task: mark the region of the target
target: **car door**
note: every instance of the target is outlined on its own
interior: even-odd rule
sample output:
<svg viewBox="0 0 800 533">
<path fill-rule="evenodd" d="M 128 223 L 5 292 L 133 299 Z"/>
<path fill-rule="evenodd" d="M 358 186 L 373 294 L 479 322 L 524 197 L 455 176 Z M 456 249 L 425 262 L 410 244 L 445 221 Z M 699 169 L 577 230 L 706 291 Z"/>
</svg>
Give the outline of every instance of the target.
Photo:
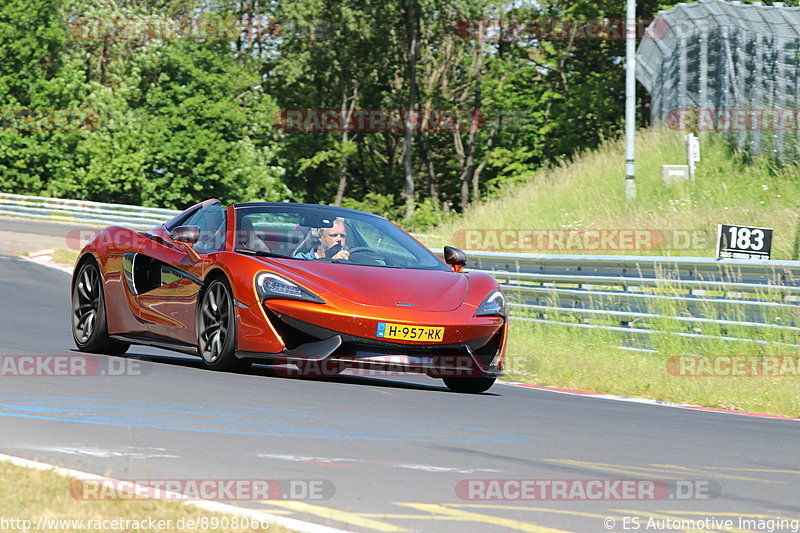
<svg viewBox="0 0 800 533">
<path fill-rule="evenodd" d="M 171 339 L 186 344 L 196 344 L 195 313 L 198 298 L 208 261 L 203 260 L 206 255 L 223 249 L 225 240 L 226 216 L 224 208 L 218 204 L 205 205 L 182 224 L 186 226 L 197 226 L 200 230 L 200 238 L 193 248 L 201 260 L 197 261 L 187 251 L 186 245 L 175 241 L 169 237 L 154 239 L 140 249 L 136 260 L 141 272 L 140 278 L 146 280 L 146 290 L 142 290 L 138 283 L 140 317 L 147 322 L 151 334 L 158 337 Z"/>
</svg>

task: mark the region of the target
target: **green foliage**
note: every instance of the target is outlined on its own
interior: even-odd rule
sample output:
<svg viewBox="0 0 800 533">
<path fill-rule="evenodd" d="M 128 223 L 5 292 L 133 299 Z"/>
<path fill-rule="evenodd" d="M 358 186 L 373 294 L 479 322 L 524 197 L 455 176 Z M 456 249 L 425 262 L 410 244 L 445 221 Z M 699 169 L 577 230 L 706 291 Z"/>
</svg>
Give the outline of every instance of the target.
<svg viewBox="0 0 800 533">
<path fill-rule="evenodd" d="M 398 204 L 394 196 L 375 193 L 368 193 L 360 200 L 349 198 L 345 198 L 342 205 L 344 207 L 368 212 L 380 215 L 391 220 L 401 220 L 403 206 Z M 431 228 L 444 220 L 448 220 L 452 217 L 442 213 L 434 204 L 432 198 L 426 198 L 422 203 L 418 204 L 411 218 L 404 220 L 402 225 L 405 230 L 421 232 Z"/>
<path fill-rule="evenodd" d="M 63 48 L 66 38 L 64 30 L 59 20 L 58 4 L 57 0 L 5 0 L 0 9 L 0 86 L 0 102 L 4 106 L 21 106 L 40 105 L 45 100 L 38 98 L 38 92 L 44 88 L 45 81 L 53 76 L 59 69 L 60 52 Z"/>
<path fill-rule="evenodd" d="M 498 147 L 491 150 L 487 153 L 488 168 L 496 169 L 494 176 L 486 182 L 486 192 L 485 197 L 489 198 L 498 196 L 505 192 L 511 187 L 524 183 L 530 180 L 536 175 L 536 171 L 529 165 L 525 163 L 533 157 L 532 149 L 525 147 L 520 147 L 513 149 Z"/>
<path fill-rule="evenodd" d="M 387 195 L 376 193 L 366 193 L 361 200 L 352 198 L 346 198 L 343 202 L 343 207 L 369 212 L 391 219 L 397 218 L 399 214 L 399 208 L 396 204 L 395 199 L 393 195 Z"/>
<path fill-rule="evenodd" d="M 523 4 L 506 0 L 296 0 L 289 2 L 244 2 L 228 0 L 4 0 L 0 8 L 0 190 L 177 208 L 214 195 L 225 202 L 248 200 L 294 200 L 360 206 L 422 231 L 483 200 L 495 197 L 533 179 L 539 170 L 558 163 L 621 133 L 624 95 L 624 40 L 476 39 L 458 30 L 465 21 L 483 18 L 624 19 L 624 1 L 562 0 Z M 479 114 L 475 132 L 464 121 L 457 127 L 427 127 L 414 131 L 410 145 L 414 213 L 406 214 L 404 153 L 407 133 L 401 129 L 366 130 L 290 131 L 275 125 L 283 110 L 405 110 L 413 98 L 416 109 Z M 243 34 L 231 39 L 162 40 L 155 38 L 116 38 L 112 27 L 104 38 L 79 32 L 79 20 L 169 20 L 179 17 L 252 21 L 278 20 L 280 36 L 266 30 L 258 40 Z M 87 110 L 94 118 L 75 128 L 19 127 L 17 114 L 23 110 Z M 646 19 L 671 3 L 649 0 L 639 2 L 637 16 Z"/>
<path fill-rule="evenodd" d="M 67 40 L 69 25 L 76 17 L 122 19 L 169 14 L 184 7 L 181 2 L 167 2 L 143 12 L 135 3 L 87 2 L 38 0 L 32 3 L 15 1 L 0 8 L 0 102 L 10 117 L 19 109 L 89 109 L 99 119 L 83 130 L 27 128 L 14 124 L 0 132 L 0 189 L 8 191 L 178 208 L 212 196 L 227 202 L 250 200 L 284 200 L 294 197 L 283 181 L 284 169 L 278 164 L 276 141 L 267 135 L 278 108 L 273 98 L 261 90 L 260 61 L 253 56 L 238 54 L 226 41 L 193 41 Z M 19 31 L 32 28 L 21 39 Z M 8 23 L 23 20 L 23 26 Z"/>
</svg>

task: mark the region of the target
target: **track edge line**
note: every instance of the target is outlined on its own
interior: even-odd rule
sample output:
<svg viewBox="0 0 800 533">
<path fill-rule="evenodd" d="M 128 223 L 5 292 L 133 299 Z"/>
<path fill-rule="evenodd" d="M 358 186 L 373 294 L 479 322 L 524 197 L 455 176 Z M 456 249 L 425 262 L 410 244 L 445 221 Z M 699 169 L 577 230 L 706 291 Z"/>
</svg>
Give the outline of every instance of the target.
<svg viewBox="0 0 800 533">
<path fill-rule="evenodd" d="M 683 409 L 695 411 L 723 414 L 729 414 L 761 418 L 795 421 L 800 422 L 800 418 L 790 417 L 790 416 L 751 412 L 681 403 L 611 394 L 544 386 L 518 382 L 504 381 L 497 382 L 509 386 L 539 390 L 549 392 L 574 396 L 617 401 Z"/>
<path fill-rule="evenodd" d="M 296 519 L 270 514 L 265 512 L 212 501 L 195 499 L 183 501 L 179 500 L 173 500 L 185 506 L 192 506 L 206 511 L 251 518 L 259 518 L 281 526 L 305 533 L 352 533 L 352 532 Z M 44 471 L 51 471 L 64 477 L 97 481 L 115 481 L 111 478 L 77 470 L 0 453 L 0 462 L 10 463 L 21 467 Z M 136 488 L 143 487 L 133 482 L 131 486 Z M 175 494 L 177 496 L 187 496 Z"/>
</svg>

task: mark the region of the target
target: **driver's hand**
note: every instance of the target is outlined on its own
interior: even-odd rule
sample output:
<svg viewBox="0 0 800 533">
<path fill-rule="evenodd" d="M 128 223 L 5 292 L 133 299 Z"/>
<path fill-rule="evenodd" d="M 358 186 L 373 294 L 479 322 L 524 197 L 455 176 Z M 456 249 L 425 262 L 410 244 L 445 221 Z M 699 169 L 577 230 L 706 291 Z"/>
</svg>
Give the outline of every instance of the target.
<svg viewBox="0 0 800 533">
<path fill-rule="evenodd" d="M 333 256 L 332 255 L 332 259 L 347 260 L 349 260 L 350 252 L 346 250 L 342 249 Z"/>
</svg>

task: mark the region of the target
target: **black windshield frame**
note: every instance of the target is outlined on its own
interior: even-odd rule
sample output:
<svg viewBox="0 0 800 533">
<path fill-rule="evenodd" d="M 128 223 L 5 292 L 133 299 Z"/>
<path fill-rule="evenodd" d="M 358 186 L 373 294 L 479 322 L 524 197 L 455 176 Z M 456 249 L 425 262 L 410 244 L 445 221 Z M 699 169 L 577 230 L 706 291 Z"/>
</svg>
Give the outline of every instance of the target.
<svg viewBox="0 0 800 533">
<path fill-rule="evenodd" d="M 234 205 L 237 232 L 244 226 L 253 227 L 259 234 L 272 233 L 271 237 L 280 241 L 267 241 L 275 255 L 294 261 L 325 261 L 340 264 L 397 268 L 417 270 L 451 270 L 439 257 L 404 231 L 383 217 L 360 211 L 312 204 L 272 203 L 251 203 Z M 344 219 L 347 233 L 347 249 L 356 249 L 356 255 L 349 261 L 313 257 L 308 251 L 315 248 L 319 241 L 313 238 L 310 226 L 300 226 L 299 221 L 311 220 L 324 221 L 320 227 L 330 227 L 337 218 Z M 257 227 L 258 216 L 262 212 L 266 217 L 286 215 L 282 227 Z M 365 237 L 364 231 L 372 235 Z M 242 221 L 247 216 L 248 222 Z M 364 248 L 368 250 L 357 251 Z"/>
</svg>

